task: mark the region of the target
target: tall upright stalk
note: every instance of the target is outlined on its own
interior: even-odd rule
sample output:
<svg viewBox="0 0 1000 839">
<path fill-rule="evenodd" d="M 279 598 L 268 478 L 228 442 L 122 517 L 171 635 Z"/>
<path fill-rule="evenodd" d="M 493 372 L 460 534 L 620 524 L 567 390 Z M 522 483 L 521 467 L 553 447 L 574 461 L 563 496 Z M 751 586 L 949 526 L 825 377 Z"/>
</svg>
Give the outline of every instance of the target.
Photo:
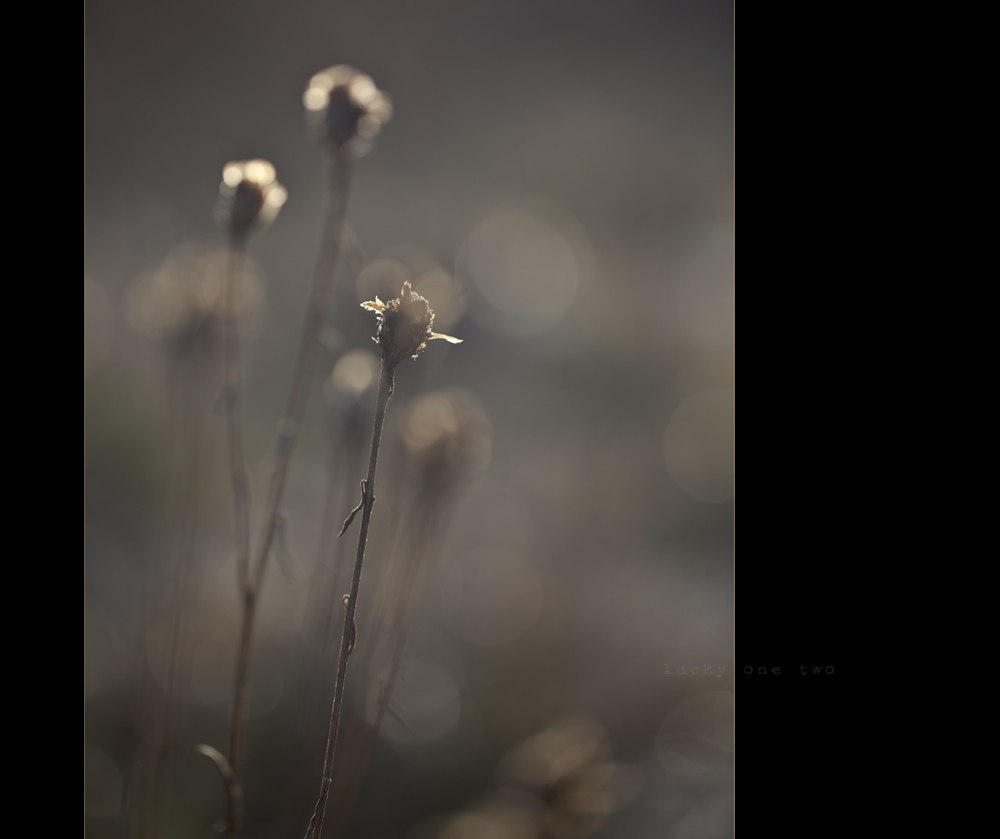
<svg viewBox="0 0 1000 839">
<path fill-rule="evenodd" d="M 255 623 L 260 594 L 281 513 L 281 508 L 294 442 L 307 405 L 320 329 L 324 322 L 338 256 L 348 192 L 348 155 L 343 149 L 332 149 L 328 161 L 326 186 L 323 199 L 323 231 L 292 386 L 284 418 L 279 423 L 274 452 L 274 464 L 270 479 L 256 559 L 251 568 L 250 559 L 248 497 L 242 458 L 242 426 L 237 403 L 231 406 L 229 444 L 237 511 L 237 572 L 242 605 L 241 631 L 237 651 L 228 760 L 234 780 L 228 799 L 226 839 L 235 836 L 241 818 L 242 796 L 240 781 L 245 734 L 246 707 Z M 235 348 L 234 357 L 238 360 L 238 337 L 227 343 L 227 382 L 231 343 Z M 233 253 L 242 255 L 238 237 L 234 236 Z M 230 296 L 234 284 L 232 270 L 230 276 Z M 242 473 L 242 481 L 237 475 L 237 463 Z"/>
<path fill-rule="evenodd" d="M 227 439 L 235 512 L 237 586 L 243 602 L 244 632 L 237 661 L 242 661 L 244 656 L 243 645 L 248 615 L 252 613 L 249 579 L 250 547 L 249 494 L 243 444 L 242 395 L 244 380 L 237 305 L 236 301 L 245 255 L 245 236 L 234 232 L 231 243 L 229 269 L 227 273 L 225 330 L 225 368 L 227 420 Z M 236 773 L 241 763 L 242 738 L 241 734 L 246 698 L 245 682 L 237 678 L 234 696 L 228 760 L 234 772 L 232 781 L 227 784 L 228 809 L 226 827 L 228 836 L 234 835 L 242 807 L 242 791 Z"/>
<path fill-rule="evenodd" d="M 245 592 L 250 556 L 249 492 L 244 452 L 242 396 L 244 378 L 237 298 L 245 257 L 245 237 L 234 233 L 230 246 L 226 288 L 225 333 L 225 394 L 227 421 L 227 442 L 235 511 L 236 562 L 238 588 Z"/>
<path fill-rule="evenodd" d="M 320 795 L 306 834 L 309 839 L 320 836 L 329 792 L 346 680 L 347 659 L 356 641 L 354 632 L 356 607 L 372 509 L 375 497 L 374 490 L 378 455 L 387 404 L 393 390 L 394 380 L 394 371 L 383 358 L 380 373 L 370 459 L 362 497 L 362 519 L 350 594 L 346 602 L 346 611 L 337 674 L 337 678 L 325 757 Z"/>
<path fill-rule="evenodd" d="M 276 441 L 274 465 L 271 475 L 257 558 L 254 584 L 257 589 L 263 581 L 276 530 L 294 441 L 305 411 L 312 382 L 312 372 L 321 327 L 326 319 L 335 268 L 339 256 L 341 237 L 347 202 L 349 182 L 349 158 L 346 149 L 330 148 L 327 164 L 327 179 L 323 200 L 323 231 L 292 386 L 284 419 L 280 422 Z"/>
<path fill-rule="evenodd" d="M 345 686 L 348 658 L 357 641 L 355 616 L 367 538 L 375 496 L 374 489 L 378 454 L 387 404 L 393 390 L 395 368 L 407 357 L 416 357 L 428 339 L 442 338 L 453 343 L 461 343 L 457 339 L 433 333 L 431 329 L 434 316 L 425 299 L 411 290 L 410 283 L 405 282 L 399 298 L 385 304 L 377 299 L 362 306 L 377 313 L 379 324 L 377 338 L 382 354 L 374 427 L 367 478 L 363 483 L 362 502 L 359 506 L 362 516 L 357 552 L 350 593 L 346 601 L 346 609 L 329 731 L 319 796 L 306 831 L 306 839 L 319 839 L 329 795 Z M 344 524 L 344 533 L 356 514 L 357 508 Z"/>
</svg>

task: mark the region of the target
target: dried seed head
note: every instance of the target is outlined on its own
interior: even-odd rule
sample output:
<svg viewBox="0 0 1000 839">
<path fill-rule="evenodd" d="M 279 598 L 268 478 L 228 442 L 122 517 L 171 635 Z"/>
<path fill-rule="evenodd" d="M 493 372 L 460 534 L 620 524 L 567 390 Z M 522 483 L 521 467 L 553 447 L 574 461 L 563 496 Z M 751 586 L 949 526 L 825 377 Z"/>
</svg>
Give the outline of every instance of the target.
<svg viewBox="0 0 1000 839">
<path fill-rule="evenodd" d="M 392 117 L 392 107 L 388 97 L 377 89 L 370 77 L 347 65 L 337 65 L 314 75 L 308 85 L 303 98 L 308 123 L 319 130 L 320 138 L 338 148 L 349 148 L 357 157 L 364 153 L 385 122 Z"/>
<path fill-rule="evenodd" d="M 220 188 L 220 205 L 216 215 L 217 222 L 232 231 L 234 235 L 244 236 L 253 229 L 263 228 L 272 222 L 287 199 L 287 191 L 276 179 L 275 167 L 266 160 L 257 159 L 248 161 L 232 161 L 224 167 L 223 178 Z"/>
<path fill-rule="evenodd" d="M 426 299 L 412 291 L 410 283 L 406 280 L 398 298 L 387 303 L 380 301 L 378 297 L 373 301 L 362 303 L 362 307 L 376 312 L 379 324 L 376 340 L 382 350 L 383 361 L 392 369 L 407 357 L 416 358 L 420 350 L 424 348 L 427 340 L 443 339 L 453 343 L 462 343 L 459 339 L 435 333 L 431 329 L 434 318 Z"/>
</svg>

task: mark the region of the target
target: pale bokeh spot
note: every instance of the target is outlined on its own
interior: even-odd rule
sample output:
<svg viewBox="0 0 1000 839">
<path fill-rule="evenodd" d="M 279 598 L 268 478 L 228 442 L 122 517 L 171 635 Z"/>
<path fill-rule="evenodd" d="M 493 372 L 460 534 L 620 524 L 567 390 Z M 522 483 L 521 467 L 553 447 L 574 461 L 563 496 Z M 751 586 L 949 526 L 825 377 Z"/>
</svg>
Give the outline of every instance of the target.
<svg viewBox="0 0 1000 839">
<path fill-rule="evenodd" d="M 548 222 L 531 215 L 514 212 L 501 212 L 487 218 L 476 227 L 463 244 L 457 260 L 457 273 L 474 283 L 493 311 L 483 313 L 486 324 L 497 331 L 514 336 L 540 333 L 555 325 L 570 308 L 576 295 L 579 279 L 578 261 L 571 243 Z"/>
</svg>

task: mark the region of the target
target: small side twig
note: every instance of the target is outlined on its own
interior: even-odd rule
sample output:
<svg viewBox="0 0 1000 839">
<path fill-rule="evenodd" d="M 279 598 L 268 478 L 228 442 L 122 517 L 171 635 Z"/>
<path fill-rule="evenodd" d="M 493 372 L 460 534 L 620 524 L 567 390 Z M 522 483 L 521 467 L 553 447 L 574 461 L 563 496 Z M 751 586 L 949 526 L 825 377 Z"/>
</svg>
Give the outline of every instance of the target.
<svg viewBox="0 0 1000 839">
<path fill-rule="evenodd" d="M 365 503 L 367 480 L 361 480 L 362 498 L 357 507 L 352 510 L 345 521 L 339 534 L 338 533 L 338 538 L 342 537 L 346 532 L 359 511 L 361 511 Z"/>
</svg>

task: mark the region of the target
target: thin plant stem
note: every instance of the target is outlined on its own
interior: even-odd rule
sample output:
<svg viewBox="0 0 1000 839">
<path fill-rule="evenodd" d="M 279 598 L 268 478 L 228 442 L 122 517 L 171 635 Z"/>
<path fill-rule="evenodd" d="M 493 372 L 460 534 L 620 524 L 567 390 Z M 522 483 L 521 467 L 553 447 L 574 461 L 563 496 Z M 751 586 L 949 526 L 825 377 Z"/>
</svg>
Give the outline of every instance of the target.
<svg viewBox="0 0 1000 839">
<path fill-rule="evenodd" d="M 329 732 L 320 792 L 314 812 L 307 829 L 306 839 L 318 839 L 321 834 L 330 787 L 345 686 L 347 664 L 354 640 L 355 614 L 368 532 L 374 500 L 374 490 L 378 454 L 387 404 L 393 390 L 394 366 L 383 356 L 379 380 L 375 419 L 367 478 L 364 487 L 362 503 L 362 517 L 356 558 L 350 594 L 346 606 L 346 611 Z"/>
<path fill-rule="evenodd" d="M 433 493 L 430 501 L 423 501 L 418 495 L 416 521 L 408 543 L 413 546 L 405 570 L 396 586 L 392 586 L 386 600 L 391 601 L 392 621 L 388 631 L 388 645 L 391 650 L 388 672 L 378 692 L 378 704 L 374 721 L 369 725 L 355 724 L 356 757 L 339 799 L 342 809 L 340 819 L 342 824 L 346 824 L 350 814 L 350 810 L 364 784 L 383 722 L 389 708 L 414 620 L 432 571 L 433 557 L 439 549 L 442 524 L 449 508 L 447 494 Z M 370 665 L 369 680 L 373 679 L 376 666 L 374 659 Z M 390 580 L 399 575 L 397 570 Z"/>
<path fill-rule="evenodd" d="M 241 236 L 233 236 L 226 290 L 225 343 L 225 361 L 227 424 L 227 437 L 235 508 L 237 585 L 243 600 L 243 633 L 237 657 L 229 750 L 229 762 L 237 779 L 240 768 L 246 694 L 247 639 L 246 630 L 248 617 L 252 625 L 253 599 L 249 581 L 250 546 L 249 493 L 244 453 L 242 415 L 242 393 L 244 380 L 236 295 L 242 275 L 246 244 Z M 227 784 L 228 809 L 226 825 L 226 838 L 235 835 L 241 813 L 242 798 L 238 783 Z"/>
<path fill-rule="evenodd" d="M 177 700 L 179 663 L 182 628 L 188 596 L 190 569 L 193 559 L 198 504 L 199 474 L 199 458 L 201 427 L 196 411 L 192 411 L 189 421 L 192 428 L 190 452 L 186 467 L 187 475 L 183 492 L 185 509 L 180 517 L 185 534 L 175 564 L 172 589 L 172 625 L 166 690 L 163 702 L 163 718 L 161 734 L 154 756 L 154 771 L 152 784 L 151 823 L 149 839 L 157 839 L 160 830 L 163 801 L 165 797 L 163 778 L 172 744 L 179 709 Z"/>
<path fill-rule="evenodd" d="M 326 318 L 333 276 L 338 258 L 348 194 L 349 159 L 345 150 L 332 150 L 327 166 L 327 182 L 323 198 L 323 226 L 319 251 L 291 390 L 285 415 L 279 426 L 255 565 L 251 568 L 249 562 L 249 538 L 246 563 L 237 562 L 243 617 L 234 678 L 234 695 L 230 737 L 229 761 L 235 781 L 230 785 L 229 810 L 226 826 L 226 839 L 230 839 L 236 834 L 242 801 L 240 764 L 245 733 L 245 710 L 251 664 L 254 628 L 259 597 L 279 520 L 289 465 L 296 435 L 305 411 L 312 382 L 312 372 L 320 330 Z"/>
<path fill-rule="evenodd" d="M 337 512 L 340 511 L 339 525 L 350 511 L 350 506 L 347 502 L 351 495 L 350 485 L 352 480 L 349 476 L 356 474 L 363 456 L 363 425 L 365 418 L 350 419 L 351 426 L 341 430 L 339 445 L 332 435 L 330 443 L 332 452 L 339 450 L 344 453 L 339 469 L 342 480 L 338 482 L 336 498 L 333 491 L 335 483 L 332 455 L 328 480 L 329 492 L 325 510 L 320 550 L 316 565 L 318 569 L 329 563 L 334 595 L 339 586 L 343 559 L 342 541 L 337 538 Z M 327 597 L 323 616 L 320 642 L 322 655 L 326 656 L 329 645 L 331 624 L 334 618 L 336 597 Z"/>
<path fill-rule="evenodd" d="M 237 306 L 237 300 L 245 256 L 245 241 L 239 237 L 234 237 L 231 247 L 226 292 L 225 339 L 225 362 L 227 429 L 227 439 L 235 508 L 237 577 L 239 590 L 246 591 L 250 552 L 249 491 L 244 452 L 242 397 L 244 378 Z"/>
<path fill-rule="evenodd" d="M 345 150 L 332 150 L 328 166 L 328 184 L 324 194 L 324 230 L 301 341 L 294 379 L 285 416 L 280 426 L 257 558 L 254 585 L 258 589 L 263 581 L 276 530 L 295 436 L 304 414 L 312 381 L 312 371 L 320 330 L 326 318 L 333 276 L 338 258 L 348 193 L 348 158 Z"/>
</svg>

